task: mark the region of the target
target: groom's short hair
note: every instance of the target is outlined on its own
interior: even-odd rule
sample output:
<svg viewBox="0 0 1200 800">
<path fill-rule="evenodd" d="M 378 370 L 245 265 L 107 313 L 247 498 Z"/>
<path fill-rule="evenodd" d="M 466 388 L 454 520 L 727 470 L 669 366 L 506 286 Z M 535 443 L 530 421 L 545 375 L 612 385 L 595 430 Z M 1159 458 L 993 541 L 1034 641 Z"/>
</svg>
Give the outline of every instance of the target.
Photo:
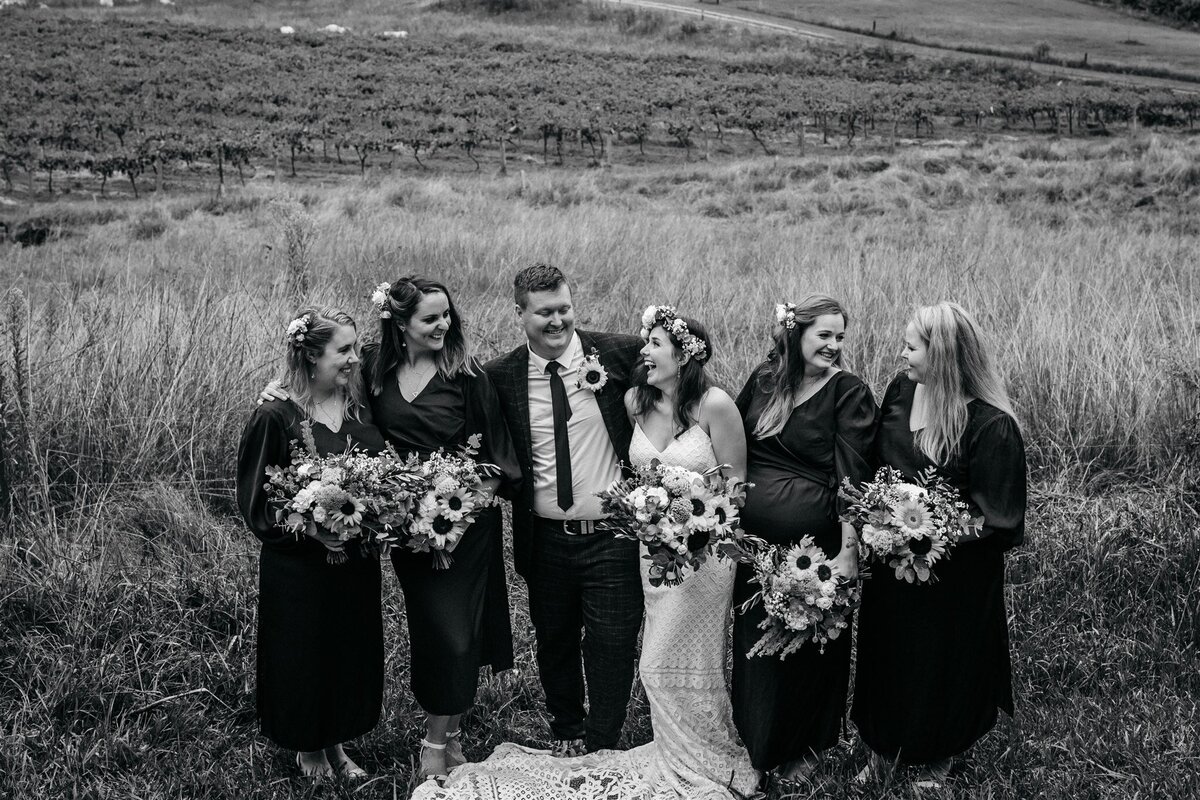
<svg viewBox="0 0 1200 800">
<path fill-rule="evenodd" d="M 517 272 L 513 282 L 515 303 L 523 309 L 531 292 L 554 291 L 566 282 L 566 278 L 558 268 L 542 262 L 538 262 Z"/>
</svg>

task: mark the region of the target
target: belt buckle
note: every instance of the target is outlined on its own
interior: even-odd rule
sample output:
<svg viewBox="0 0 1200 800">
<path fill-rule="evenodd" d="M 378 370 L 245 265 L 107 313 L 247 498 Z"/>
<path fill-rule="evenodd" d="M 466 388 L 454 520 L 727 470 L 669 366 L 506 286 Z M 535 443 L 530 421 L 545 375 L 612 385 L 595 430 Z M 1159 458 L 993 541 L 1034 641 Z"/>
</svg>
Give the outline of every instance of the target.
<svg viewBox="0 0 1200 800">
<path fill-rule="evenodd" d="M 595 532 L 596 523 L 591 520 L 563 520 L 563 531 L 569 535 L 589 535 Z M 575 530 L 571 530 L 574 525 Z"/>
</svg>

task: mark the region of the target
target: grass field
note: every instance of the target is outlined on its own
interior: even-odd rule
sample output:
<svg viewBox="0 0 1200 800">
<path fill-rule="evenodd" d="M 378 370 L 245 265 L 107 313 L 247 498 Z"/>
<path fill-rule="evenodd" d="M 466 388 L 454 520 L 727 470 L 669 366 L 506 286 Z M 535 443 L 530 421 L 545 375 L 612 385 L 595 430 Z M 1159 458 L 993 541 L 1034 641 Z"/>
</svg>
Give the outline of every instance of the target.
<svg viewBox="0 0 1200 800">
<path fill-rule="evenodd" d="M 833 4 L 816 0 L 731 0 L 730 6 L 757 11 L 783 14 L 792 18 L 861 31 L 875 31 L 876 35 L 887 36 L 894 32 L 900 38 L 949 47 L 979 47 L 1030 54 L 1040 41 L 1048 45 L 1051 57 L 1080 61 L 1086 52 L 1090 61 L 1163 69 L 1192 74 L 1200 74 L 1200 32 L 1173 28 L 1077 0 L 995 0 L 986 3 L 973 0 L 848 0 Z"/>
<path fill-rule="evenodd" d="M 895 367 L 901 325 L 913 305 L 947 297 L 972 307 L 990 334 L 1024 422 L 1033 467 L 1029 543 L 1010 558 L 1009 595 L 1018 709 L 964 761 L 946 797 L 1188 797 L 1200 794 L 1200 544 L 1196 535 L 1200 296 L 1196 282 L 1200 168 L 1191 139 L 1143 138 L 1072 144 L 1002 143 L 910 150 L 896 154 L 745 160 L 727 164 L 489 177 L 437 176 L 241 189 L 220 198 L 183 196 L 124 204 L 62 203 L 50 208 L 69 234 L 38 249 L 0 245 L 0 281 L 22 291 L 6 298 L 3 354 L 5 467 L 17 483 L 16 508 L 0 547 L 0 797 L 403 797 L 409 789 L 420 719 L 408 692 L 403 624 L 389 625 L 387 710 L 381 725 L 353 749 L 376 779 L 363 788 L 303 784 L 282 752 L 256 737 L 252 701 L 256 544 L 232 513 L 233 447 L 254 393 L 278 359 L 278 333 L 294 306 L 288 277 L 301 269 L 312 279 L 311 295 L 342 304 L 366 321 L 373 283 L 409 271 L 437 275 L 454 287 L 482 356 L 519 341 L 507 293 L 512 271 L 537 257 L 561 264 L 571 275 L 584 326 L 631 331 L 645 303 L 670 300 L 708 323 L 715 339 L 714 376 L 735 391 L 767 348 L 772 302 L 820 289 L 850 306 L 852 365 L 878 392 Z M 485 681 L 466 726 L 469 756 L 481 758 L 500 740 L 540 743 L 545 733 L 520 580 L 513 580 L 519 670 Z M 816 797 L 907 796 L 903 785 L 849 786 L 864 754 L 851 737 L 828 758 Z M 635 697 L 625 740 L 637 744 L 650 736 L 644 703 Z M 306 257 L 288 267 L 288 233 L 316 235 Z M 402 619 L 400 598 L 388 579 L 388 617 Z"/>
<path fill-rule="evenodd" d="M 1048 136 L 985 136 L 954 130 L 955 140 L 760 157 L 724 151 L 721 162 L 685 163 L 677 151 L 597 170 L 514 162 L 507 176 L 451 170 L 369 171 L 365 179 L 316 168 L 297 181 L 256 180 L 214 195 L 211 174 L 202 171 L 153 198 L 88 199 L 80 189 L 46 202 L 4 196 L 0 217 L 37 215 L 51 222 L 51 239 L 40 247 L 0 247 L 0 484 L 0 672 L 0 798 L 364 798 L 407 797 L 422 729 L 410 694 L 402 602 L 393 579 L 385 575 L 388 682 L 384 718 L 350 750 L 375 777 L 363 787 L 302 782 L 288 756 L 257 735 L 252 706 L 258 546 L 233 509 L 233 457 L 241 427 L 280 356 L 280 330 L 304 296 L 340 304 L 370 327 L 369 290 L 379 281 L 414 272 L 439 277 L 453 287 L 480 355 L 487 358 L 520 342 L 508 292 L 513 271 L 538 258 L 569 272 L 583 327 L 633 331 L 646 303 L 670 302 L 706 323 L 714 338 L 713 377 L 734 392 L 768 349 L 774 302 L 829 291 L 850 307 L 849 365 L 879 393 L 897 366 L 902 325 L 914 306 L 946 297 L 972 308 L 987 331 L 1024 426 L 1032 471 L 1028 542 L 1010 556 L 1007 579 L 1018 716 L 1001 722 L 957 768 L 945 798 L 1200 798 L 1200 321 L 1200 164 L 1195 135 L 1122 134 L 1075 141 Z M 660 19 L 553 12 L 480 19 L 383 1 L 185 3 L 71 10 L 75 15 L 167 16 L 179 22 L 258 27 L 343 25 L 485 36 L 688 55 L 695 47 L 777 59 L 790 43 L 711 27 L 686 36 Z M 522 581 L 510 575 L 518 669 L 486 679 L 464 724 L 468 756 L 482 759 L 502 740 L 542 745 L 546 734 Z M 822 767 L 820 787 L 792 797 L 914 797 L 904 783 L 851 785 L 865 754 L 851 731 Z M 651 734 L 644 697 L 634 696 L 624 743 L 647 742 Z M 960 34 L 990 9 L 946 1 L 937 6 Z M 1064 0 L 1044 0 L 1045 7 L 1117 18 Z"/>
</svg>

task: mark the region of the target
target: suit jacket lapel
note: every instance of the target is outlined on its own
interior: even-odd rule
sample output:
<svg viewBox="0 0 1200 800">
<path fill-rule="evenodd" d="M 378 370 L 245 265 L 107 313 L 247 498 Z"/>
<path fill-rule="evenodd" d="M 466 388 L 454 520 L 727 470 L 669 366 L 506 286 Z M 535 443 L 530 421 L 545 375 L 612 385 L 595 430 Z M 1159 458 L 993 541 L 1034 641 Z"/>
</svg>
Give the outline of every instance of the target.
<svg viewBox="0 0 1200 800">
<path fill-rule="evenodd" d="M 628 385 L 629 376 L 625 374 L 622 366 L 615 380 L 595 395 L 612 444 L 620 458 L 622 451 L 622 443 L 627 437 L 628 422 L 625 414 L 623 397 L 624 387 Z M 594 347 L 599 350 L 596 340 L 590 333 L 579 331 L 578 333 L 585 356 L 589 355 Z M 605 353 L 601 352 L 601 364 L 610 370 L 616 367 L 605 363 Z"/>
<path fill-rule="evenodd" d="M 521 446 L 526 467 L 531 469 L 532 461 L 532 449 L 531 430 L 529 414 L 529 385 L 528 380 L 529 352 L 527 347 L 520 347 L 512 359 L 511 374 L 513 385 L 513 397 L 515 408 L 515 421 L 519 428 Z"/>
</svg>

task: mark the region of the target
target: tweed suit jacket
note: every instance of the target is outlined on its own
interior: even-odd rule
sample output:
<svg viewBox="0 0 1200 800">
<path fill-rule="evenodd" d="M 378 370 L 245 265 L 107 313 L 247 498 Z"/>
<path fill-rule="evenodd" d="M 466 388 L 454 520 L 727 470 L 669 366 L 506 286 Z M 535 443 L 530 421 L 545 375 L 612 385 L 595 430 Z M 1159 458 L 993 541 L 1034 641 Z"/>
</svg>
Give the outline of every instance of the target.
<svg viewBox="0 0 1200 800">
<path fill-rule="evenodd" d="M 514 566 L 519 574 L 526 576 L 534 542 L 532 527 L 533 489 L 532 443 L 530 430 L 528 373 L 529 355 L 528 344 L 523 344 L 487 363 L 485 368 L 499 397 L 501 409 L 509 428 L 523 473 L 526 477 L 520 495 L 513 500 L 513 542 Z M 643 343 L 639 337 L 631 335 L 577 330 L 583 352 L 588 355 L 595 349 L 602 365 L 608 373 L 608 382 L 596 396 L 612 445 L 621 465 L 627 464 L 632 431 L 624 409 L 623 396 L 631 384 L 632 370 Z"/>
</svg>

